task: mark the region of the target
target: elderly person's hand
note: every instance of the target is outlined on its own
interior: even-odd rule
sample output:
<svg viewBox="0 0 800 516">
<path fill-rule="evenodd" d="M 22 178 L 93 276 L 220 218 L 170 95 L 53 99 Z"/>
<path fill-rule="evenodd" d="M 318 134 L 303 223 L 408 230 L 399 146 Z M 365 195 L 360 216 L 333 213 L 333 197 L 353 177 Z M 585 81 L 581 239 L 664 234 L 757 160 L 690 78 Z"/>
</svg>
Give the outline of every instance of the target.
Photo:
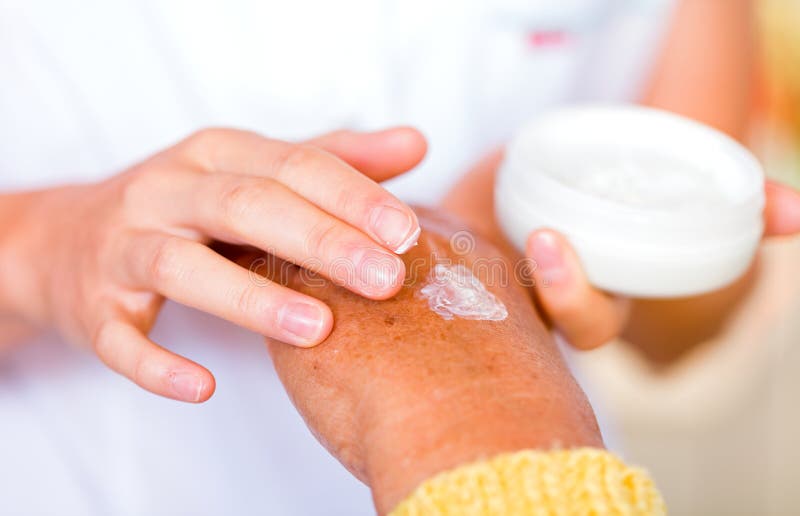
<svg viewBox="0 0 800 516">
<path fill-rule="evenodd" d="M 165 297 L 218 316 L 271 338 L 299 346 L 312 346 L 324 340 L 334 323 L 330 309 L 321 300 L 274 283 L 255 286 L 248 271 L 215 252 L 208 244 L 219 241 L 256 247 L 307 267 L 358 294 L 373 299 L 385 299 L 399 291 L 404 275 L 404 264 L 398 256 L 414 244 L 420 231 L 415 213 L 376 183 L 410 169 L 422 159 L 427 144 L 414 129 L 400 128 L 372 133 L 335 132 L 300 145 L 269 139 L 250 132 L 228 129 L 206 129 L 103 182 L 2 196 L 0 200 L 0 220 L 4 224 L 0 246 L 0 320 L 19 319 L 35 325 L 55 327 L 68 341 L 89 345 L 108 366 L 152 392 L 183 401 L 200 402 L 212 396 L 215 380 L 208 370 L 155 344 L 146 337 Z M 336 267 L 345 258 L 352 267 Z"/>
<path fill-rule="evenodd" d="M 589 404 L 569 372 L 524 289 L 514 281 L 513 263 L 502 257 L 499 250 L 478 236 L 466 251 L 451 244 L 451 236 L 464 228 L 455 221 L 419 211 L 423 232 L 418 245 L 403 257 L 408 272 L 404 288 L 393 299 L 377 302 L 354 295 L 326 281 L 295 270 L 287 275 L 285 267 L 271 259 L 255 263 L 251 257 L 241 257 L 239 263 L 274 277 L 288 278 L 288 286 L 329 303 L 336 317 L 336 325 L 325 343 L 312 349 L 301 349 L 270 340 L 269 348 L 276 369 L 291 398 L 314 434 L 351 472 L 370 486 L 380 513 L 386 512 L 428 477 L 456 466 L 510 451 L 584 447 L 602 448 L 602 440 Z M 465 266 L 504 306 L 508 315 L 491 320 L 447 319 L 432 309 L 419 291 L 430 281 L 431 268 L 437 264 Z M 575 486 L 576 497 L 580 497 L 581 486 Z"/>
</svg>

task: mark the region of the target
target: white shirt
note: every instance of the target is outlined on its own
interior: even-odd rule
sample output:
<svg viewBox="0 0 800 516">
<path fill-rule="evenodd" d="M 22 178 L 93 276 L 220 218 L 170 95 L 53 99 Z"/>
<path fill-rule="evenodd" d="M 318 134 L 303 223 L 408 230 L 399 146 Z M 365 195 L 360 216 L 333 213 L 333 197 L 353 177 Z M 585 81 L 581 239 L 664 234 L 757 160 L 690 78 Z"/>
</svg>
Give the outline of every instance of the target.
<svg viewBox="0 0 800 516">
<path fill-rule="evenodd" d="M 430 153 L 420 168 L 386 185 L 408 202 L 434 203 L 478 155 L 506 140 L 520 123 L 552 105 L 580 100 L 631 100 L 639 90 L 667 18 L 670 0 L 471 0 L 456 2 L 411 0 L 377 1 L 133 0 L 95 1 L 0 0 L 0 188 L 8 190 L 106 178 L 204 126 L 236 126 L 284 139 L 301 139 L 336 128 L 368 129 L 403 123 L 417 126 L 429 137 Z M 191 406 L 153 396 L 103 368 L 93 356 L 64 346 L 53 336 L 41 337 L 0 362 L 0 514 L 120 515 L 243 514 L 372 514 L 369 493 L 316 443 L 288 401 L 272 368 L 260 337 L 193 310 L 167 303 L 152 336 L 154 340 L 209 367 L 217 375 L 217 394 L 205 405 Z"/>
</svg>

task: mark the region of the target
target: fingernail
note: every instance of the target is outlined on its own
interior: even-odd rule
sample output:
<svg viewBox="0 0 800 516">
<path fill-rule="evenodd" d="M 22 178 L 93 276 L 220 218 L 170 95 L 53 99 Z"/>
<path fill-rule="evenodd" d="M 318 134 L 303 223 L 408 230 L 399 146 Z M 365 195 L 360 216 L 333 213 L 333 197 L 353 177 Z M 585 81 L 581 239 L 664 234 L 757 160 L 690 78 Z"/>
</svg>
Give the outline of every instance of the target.
<svg viewBox="0 0 800 516">
<path fill-rule="evenodd" d="M 204 380 L 193 373 L 183 372 L 174 372 L 170 374 L 172 389 L 177 398 L 184 401 L 193 402 L 198 402 L 205 385 Z"/>
<path fill-rule="evenodd" d="M 405 212 L 390 206 L 380 206 L 373 211 L 371 218 L 371 228 L 382 244 L 384 244 L 398 254 L 403 254 L 415 244 L 420 234 L 420 228 L 415 222 L 412 216 Z"/>
<path fill-rule="evenodd" d="M 557 238 L 553 233 L 545 231 L 538 233 L 531 239 L 530 248 L 531 257 L 535 263 L 536 269 L 544 281 L 551 283 L 563 282 L 567 278 L 568 274 L 563 252 Z"/>
<path fill-rule="evenodd" d="M 794 232 L 800 231 L 800 195 L 795 194 L 794 197 L 793 202 L 787 204 L 785 211 L 788 213 L 786 215 L 788 220 L 789 225 Z"/>
<path fill-rule="evenodd" d="M 313 304 L 297 302 L 287 304 L 281 307 L 278 316 L 278 323 L 281 328 L 292 335 L 298 337 L 302 344 L 314 343 L 319 337 L 324 324 L 323 315 L 321 308 Z"/>
<path fill-rule="evenodd" d="M 356 265 L 355 271 L 361 288 L 366 294 L 380 297 L 390 292 L 402 281 L 404 269 L 402 261 L 395 256 L 384 252 L 368 249 L 359 249 L 353 257 L 353 261 Z"/>
</svg>

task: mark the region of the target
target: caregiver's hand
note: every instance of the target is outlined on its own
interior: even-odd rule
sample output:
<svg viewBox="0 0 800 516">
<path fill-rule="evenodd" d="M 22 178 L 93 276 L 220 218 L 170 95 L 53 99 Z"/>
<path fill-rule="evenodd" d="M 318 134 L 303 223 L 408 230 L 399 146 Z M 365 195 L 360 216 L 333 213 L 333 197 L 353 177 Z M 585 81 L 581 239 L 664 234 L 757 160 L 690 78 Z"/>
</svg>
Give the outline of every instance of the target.
<svg viewBox="0 0 800 516">
<path fill-rule="evenodd" d="M 415 243 L 420 228 L 414 212 L 374 182 L 402 173 L 417 164 L 425 154 L 425 139 L 414 129 L 400 128 L 373 133 L 334 132 L 302 145 L 273 140 L 242 130 L 205 129 L 105 182 L 4 196 L 0 210 L 3 229 L 0 247 L 0 316 L 13 316 L 43 326 L 53 326 L 70 341 L 90 344 L 103 362 L 149 391 L 192 403 L 208 399 L 214 391 L 215 380 L 208 370 L 151 342 L 147 337 L 164 297 L 218 316 L 271 338 L 299 346 L 312 346 L 322 341 L 332 329 L 332 312 L 323 302 L 275 283 L 254 282 L 248 270 L 229 261 L 206 245 L 216 240 L 253 246 L 314 270 L 354 292 L 370 299 L 386 299 L 400 290 L 405 271 L 400 255 Z"/>
<path fill-rule="evenodd" d="M 541 230 L 533 233 L 527 241 L 526 255 L 537 263 L 533 274 L 538 284 L 545 286 L 536 289 L 536 294 L 544 311 L 567 340 L 577 348 L 590 349 L 605 343 L 622 333 L 628 321 L 628 301 L 614 297 L 591 286 L 581 268 L 576 255 L 564 237 L 553 230 Z M 765 237 L 800 233 L 800 194 L 787 187 L 769 181 L 766 185 Z"/>
</svg>

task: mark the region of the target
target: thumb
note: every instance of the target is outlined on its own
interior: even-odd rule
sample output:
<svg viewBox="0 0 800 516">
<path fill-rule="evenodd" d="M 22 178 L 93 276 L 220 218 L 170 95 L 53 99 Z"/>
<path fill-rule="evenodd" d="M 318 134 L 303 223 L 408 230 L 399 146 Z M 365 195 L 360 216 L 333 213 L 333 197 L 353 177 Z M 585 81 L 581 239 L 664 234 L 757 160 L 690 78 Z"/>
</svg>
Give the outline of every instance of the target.
<svg viewBox="0 0 800 516">
<path fill-rule="evenodd" d="M 563 236 L 551 229 L 542 229 L 532 233 L 527 241 L 526 254 L 534 263 L 533 274 L 536 284 L 536 295 L 545 314 L 571 345 L 579 349 L 591 349 L 599 346 L 618 336 L 622 330 L 626 321 L 628 309 L 628 300 L 614 297 L 591 286 L 582 269 L 576 254 Z"/>
<path fill-rule="evenodd" d="M 427 153 L 427 143 L 424 136 L 416 129 L 409 127 L 396 127 L 374 132 L 358 132 L 346 130 L 335 131 L 312 139 L 309 143 L 335 155 L 375 181 L 384 181 L 409 170 L 418 164 Z"/>
<path fill-rule="evenodd" d="M 765 188 L 766 196 L 765 216 L 766 236 L 788 235 L 793 234 L 800 233 L 800 193 L 786 186 L 781 185 L 775 182 L 768 181 Z"/>
</svg>

